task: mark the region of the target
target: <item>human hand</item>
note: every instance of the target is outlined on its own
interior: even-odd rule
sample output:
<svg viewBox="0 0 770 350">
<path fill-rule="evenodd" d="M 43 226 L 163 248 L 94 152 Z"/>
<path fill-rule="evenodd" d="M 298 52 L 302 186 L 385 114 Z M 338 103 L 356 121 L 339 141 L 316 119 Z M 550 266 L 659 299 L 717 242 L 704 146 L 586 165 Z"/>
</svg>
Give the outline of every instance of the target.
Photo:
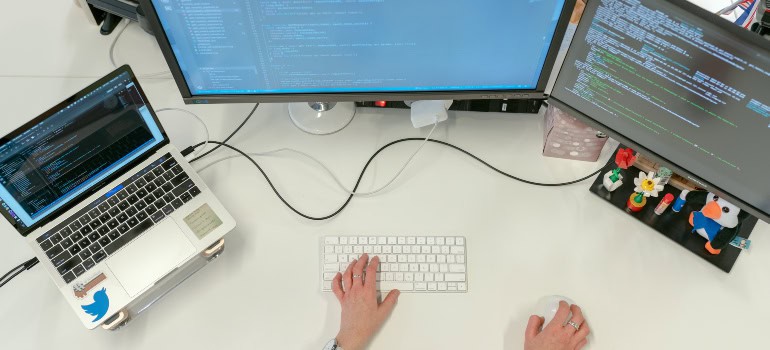
<svg viewBox="0 0 770 350">
<path fill-rule="evenodd" d="M 530 318 L 525 333 L 525 339 L 524 350 L 581 350 L 587 343 L 587 337 L 590 332 L 589 328 L 584 319 L 581 308 L 576 305 L 569 306 L 566 302 L 560 301 L 558 309 L 552 321 L 540 331 L 545 319 L 534 314 Z M 573 321 L 579 327 L 577 329 L 566 322 Z M 572 316 L 571 321 L 568 317 L 571 310 Z"/>
<path fill-rule="evenodd" d="M 380 263 L 379 258 L 375 256 L 370 262 L 367 254 L 363 254 L 360 259 L 351 262 L 344 274 L 337 273 L 332 282 L 332 289 L 341 305 L 342 313 L 340 330 L 336 338 L 338 345 L 345 350 L 363 350 L 373 336 L 382 326 L 387 317 L 391 314 L 400 294 L 399 290 L 392 290 L 382 302 L 378 304 L 378 294 L 376 290 L 376 270 Z"/>
</svg>

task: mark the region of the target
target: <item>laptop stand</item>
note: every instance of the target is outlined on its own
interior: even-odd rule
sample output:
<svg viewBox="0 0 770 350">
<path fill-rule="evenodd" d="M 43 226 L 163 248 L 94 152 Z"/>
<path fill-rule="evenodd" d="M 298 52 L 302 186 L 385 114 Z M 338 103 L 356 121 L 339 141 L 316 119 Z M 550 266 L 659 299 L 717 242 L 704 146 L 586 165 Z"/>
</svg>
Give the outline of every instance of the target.
<svg viewBox="0 0 770 350">
<path fill-rule="evenodd" d="M 109 331 L 114 331 L 119 329 L 124 326 L 166 295 L 192 275 L 222 254 L 225 247 L 224 237 L 197 256 L 175 270 L 159 281 L 152 287 L 131 303 L 108 319 L 102 324 L 102 328 Z"/>
</svg>

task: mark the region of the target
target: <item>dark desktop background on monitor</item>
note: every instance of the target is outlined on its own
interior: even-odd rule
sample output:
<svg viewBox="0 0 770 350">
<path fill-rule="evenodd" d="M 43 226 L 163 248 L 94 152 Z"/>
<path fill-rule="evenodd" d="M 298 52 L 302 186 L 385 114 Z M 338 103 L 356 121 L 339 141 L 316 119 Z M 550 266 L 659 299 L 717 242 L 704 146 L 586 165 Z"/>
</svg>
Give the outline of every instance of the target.
<svg viewBox="0 0 770 350">
<path fill-rule="evenodd" d="M 381 97 L 396 93 L 418 95 L 430 92 L 452 93 L 462 91 L 472 94 L 483 91 L 529 92 L 544 91 L 563 33 L 574 5 L 574 1 L 554 0 L 525 1 L 491 0 L 414 1 L 410 0 L 364 0 L 337 2 L 319 1 L 290 2 L 278 1 L 217 1 L 145 0 L 149 18 L 154 22 L 159 40 L 184 96 L 260 96 L 264 102 L 272 96 L 291 96 L 286 101 L 301 99 L 298 95 L 336 95 L 369 93 Z"/>
<path fill-rule="evenodd" d="M 588 121 L 624 141 L 643 148 L 643 152 L 671 165 L 708 189 L 726 195 L 765 220 L 770 219 L 770 196 L 768 154 L 770 146 L 770 43 L 731 23 L 683 1 L 641 0 L 594 0 L 588 4 L 552 93 L 552 100 L 558 105 L 585 117 Z"/>
</svg>

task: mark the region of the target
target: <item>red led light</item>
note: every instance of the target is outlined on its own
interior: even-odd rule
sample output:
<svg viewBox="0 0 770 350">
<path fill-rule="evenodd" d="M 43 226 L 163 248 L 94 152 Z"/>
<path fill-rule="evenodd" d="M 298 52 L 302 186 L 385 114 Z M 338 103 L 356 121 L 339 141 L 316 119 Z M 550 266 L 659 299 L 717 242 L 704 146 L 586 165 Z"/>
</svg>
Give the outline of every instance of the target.
<svg viewBox="0 0 770 350">
<path fill-rule="evenodd" d="M 375 101 L 375 106 L 383 108 L 386 107 L 387 101 Z"/>
</svg>

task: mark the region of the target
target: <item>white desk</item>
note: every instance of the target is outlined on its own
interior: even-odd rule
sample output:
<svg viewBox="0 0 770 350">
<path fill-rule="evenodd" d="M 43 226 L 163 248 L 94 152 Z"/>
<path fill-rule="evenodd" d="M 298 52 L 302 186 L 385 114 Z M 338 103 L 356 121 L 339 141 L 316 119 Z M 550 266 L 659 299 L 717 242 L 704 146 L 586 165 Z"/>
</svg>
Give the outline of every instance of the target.
<svg viewBox="0 0 770 350">
<path fill-rule="evenodd" d="M 526 320 L 539 296 L 564 293 L 583 306 L 594 333 L 590 349 L 754 349 L 767 344 L 770 280 L 770 226 L 760 222 L 752 236 L 754 248 L 741 256 L 731 274 L 726 274 L 587 192 L 588 182 L 563 188 L 542 189 L 507 180 L 453 150 L 429 144 L 392 188 L 375 197 L 355 199 L 339 217 L 320 223 L 302 220 L 282 205 L 246 159 L 228 161 L 201 172 L 203 177 L 238 221 L 238 228 L 229 235 L 226 253 L 118 333 L 85 330 L 40 267 L 25 273 L 0 290 L 0 337 L 3 349 L 77 348 L 82 349 L 318 349 L 338 331 L 339 309 L 334 295 L 319 293 L 318 238 L 325 234 L 458 234 L 468 236 L 469 293 L 453 295 L 403 295 L 390 321 L 372 344 L 373 349 L 521 349 Z M 102 55 L 92 63 L 25 57 L 40 48 L 13 51 L 23 40 L 13 37 L 0 62 L 6 77 L 0 78 L 3 113 L 0 134 L 4 134 L 95 79 L 88 78 L 11 78 L 7 75 L 101 76 L 111 70 L 105 53 L 109 43 L 59 1 L 48 0 L 66 14 L 66 20 L 48 22 L 49 33 L 74 46 L 48 48 L 66 60 L 85 51 Z M 395 111 L 362 110 L 349 127 L 338 134 L 323 137 L 306 135 L 292 125 L 281 105 L 264 105 L 233 142 L 249 152 L 292 146 L 317 156 L 351 184 L 367 159 L 379 146 L 397 138 L 426 135 L 427 130 L 413 130 L 406 116 Z M 584 163 L 540 157 L 541 120 L 535 116 L 461 113 L 439 127 L 434 138 L 452 142 L 521 177 L 543 181 L 571 180 L 591 172 L 604 163 Z M 325 215 L 338 207 L 345 197 L 317 167 L 291 156 L 258 159 L 289 201 L 305 212 Z M 186 106 L 204 117 L 215 139 L 221 139 L 242 120 L 250 105 Z M 374 188 L 393 173 L 418 144 L 411 143 L 394 146 L 375 162 L 362 189 Z M 0 222 L 0 270 L 5 271 L 31 256 L 28 246 L 10 226 Z M 161 114 L 175 144 L 182 148 L 203 138 L 198 126 L 184 115 Z M 182 106 L 176 88 L 171 80 L 145 80 L 142 84 L 155 108 Z M 9 34 L 7 21 L 21 22 L 5 12 L 0 29 Z M 160 69 L 148 59 L 141 62 L 149 73 Z"/>
</svg>

